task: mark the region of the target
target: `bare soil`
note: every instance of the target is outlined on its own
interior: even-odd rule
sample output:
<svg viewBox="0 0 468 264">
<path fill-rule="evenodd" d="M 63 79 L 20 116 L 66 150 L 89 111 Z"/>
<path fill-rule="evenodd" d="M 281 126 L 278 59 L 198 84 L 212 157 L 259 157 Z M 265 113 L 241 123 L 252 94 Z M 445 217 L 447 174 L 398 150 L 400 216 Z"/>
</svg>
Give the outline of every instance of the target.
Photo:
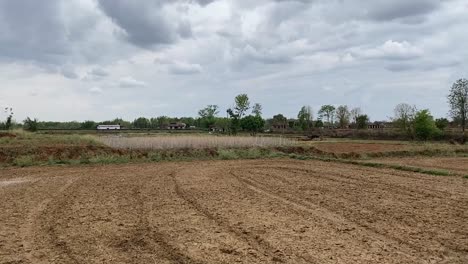
<svg viewBox="0 0 468 264">
<path fill-rule="evenodd" d="M 382 158 L 371 160 L 374 162 L 389 164 L 406 165 L 419 167 L 431 169 L 438 169 L 445 170 L 451 172 L 463 174 L 468 175 L 468 157 L 407 157 L 403 158 Z"/>
<path fill-rule="evenodd" d="M 0 263 L 265 263 L 468 263 L 468 180 L 458 177 L 437 177 L 405 172 L 315 161 L 271 160 L 223 161 L 115 165 L 109 166 L 47 167 L 13 168 L 0 169 Z"/>
</svg>

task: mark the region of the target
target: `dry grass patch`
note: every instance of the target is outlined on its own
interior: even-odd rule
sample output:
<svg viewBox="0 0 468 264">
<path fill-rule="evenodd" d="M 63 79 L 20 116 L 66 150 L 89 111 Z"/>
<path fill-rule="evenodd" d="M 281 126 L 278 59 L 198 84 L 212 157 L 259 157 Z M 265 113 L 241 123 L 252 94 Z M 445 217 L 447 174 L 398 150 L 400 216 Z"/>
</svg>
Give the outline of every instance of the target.
<svg viewBox="0 0 468 264">
<path fill-rule="evenodd" d="M 147 137 L 130 137 L 108 136 L 99 138 L 101 142 L 111 147 L 119 149 L 146 150 L 179 149 L 185 149 L 228 148 L 264 147 L 290 146 L 295 144 L 295 141 L 279 137 L 254 137 L 232 136 L 169 136 Z"/>
</svg>

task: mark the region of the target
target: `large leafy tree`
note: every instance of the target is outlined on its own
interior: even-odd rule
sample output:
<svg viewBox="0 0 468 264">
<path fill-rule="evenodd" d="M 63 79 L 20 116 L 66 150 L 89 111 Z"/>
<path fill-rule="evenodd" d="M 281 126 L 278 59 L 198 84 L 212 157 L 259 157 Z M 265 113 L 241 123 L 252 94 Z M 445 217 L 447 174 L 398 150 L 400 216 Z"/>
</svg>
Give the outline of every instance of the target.
<svg viewBox="0 0 468 264">
<path fill-rule="evenodd" d="M 243 130 L 246 131 L 250 132 L 253 136 L 254 135 L 257 133 L 262 131 L 264 127 L 265 123 L 265 121 L 261 118 L 262 117 L 257 115 L 257 116 L 250 115 L 243 118 L 242 118 L 240 123 Z"/>
<path fill-rule="evenodd" d="M 338 120 L 339 125 L 341 128 L 345 128 L 349 125 L 351 113 L 346 105 L 340 105 L 336 110 L 336 116 Z"/>
<path fill-rule="evenodd" d="M 413 136 L 413 122 L 417 111 L 415 106 L 410 105 L 406 103 L 399 103 L 394 109 L 394 116 L 393 121 L 397 128 L 398 128 L 410 136 Z"/>
<path fill-rule="evenodd" d="M 441 131 L 437 128 L 435 122 L 428 109 L 424 109 L 424 110 L 419 111 L 415 114 L 414 121 L 414 129 L 416 137 L 417 138 L 421 140 L 428 140 Z"/>
<path fill-rule="evenodd" d="M 332 105 L 323 105 L 319 111 L 318 113 L 322 119 L 325 118 L 328 124 L 326 125 L 330 126 L 333 126 L 334 122 L 335 112 L 336 108 Z"/>
<path fill-rule="evenodd" d="M 263 107 L 262 106 L 260 103 L 255 103 L 253 107 L 252 108 L 252 114 L 256 116 L 261 116 L 262 114 Z"/>
<path fill-rule="evenodd" d="M 133 127 L 141 129 L 148 128 L 150 128 L 150 122 L 147 118 L 143 117 L 139 117 L 133 121 Z"/>
<path fill-rule="evenodd" d="M 362 112 L 361 108 L 357 107 L 356 107 L 352 109 L 351 108 L 350 114 L 350 118 L 352 123 L 355 125 L 357 124 L 357 116 L 358 118 L 361 114 L 362 116 Z"/>
<path fill-rule="evenodd" d="M 356 125 L 358 129 L 366 129 L 367 127 L 367 125 L 369 121 L 369 117 L 366 115 L 359 115 L 356 119 Z"/>
<path fill-rule="evenodd" d="M 209 128 L 210 126 L 214 125 L 216 121 L 215 117 L 218 115 L 219 111 L 219 107 L 216 105 L 209 105 L 203 109 L 201 109 L 198 113 L 201 119 L 201 123 L 205 128 Z"/>
<path fill-rule="evenodd" d="M 450 114 L 455 120 L 459 120 L 462 128 L 463 136 L 465 133 L 466 126 L 468 115 L 468 79 L 459 79 L 453 84 L 448 96 L 448 100 L 450 107 Z"/>
<path fill-rule="evenodd" d="M 237 117 L 242 118 L 245 114 L 250 108 L 250 103 L 249 98 L 247 94 L 241 94 L 235 97 L 235 101 L 234 112 L 239 116 Z"/>
<path fill-rule="evenodd" d="M 302 130 L 306 130 L 310 128 L 313 124 L 312 123 L 313 116 L 312 109 L 310 106 L 303 106 L 300 110 L 297 117 L 298 117 L 299 126 Z"/>
<path fill-rule="evenodd" d="M 227 110 L 227 114 L 230 116 L 231 120 L 230 125 L 231 123 L 231 133 L 236 134 L 237 134 L 237 132 L 241 126 L 241 122 L 240 121 L 245 114 L 248 109 L 250 109 L 250 102 L 247 94 L 241 94 L 235 97 L 235 105 L 234 107 Z"/>
</svg>

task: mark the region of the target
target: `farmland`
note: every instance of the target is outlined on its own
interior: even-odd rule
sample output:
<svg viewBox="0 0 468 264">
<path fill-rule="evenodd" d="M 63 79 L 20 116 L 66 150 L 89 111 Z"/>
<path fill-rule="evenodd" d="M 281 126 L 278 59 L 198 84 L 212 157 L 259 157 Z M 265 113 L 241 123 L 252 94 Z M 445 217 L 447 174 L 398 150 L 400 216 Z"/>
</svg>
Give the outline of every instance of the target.
<svg viewBox="0 0 468 264">
<path fill-rule="evenodd" d="M 399 141 L 353 141 L 347 140 L 301 141 L 271 137 L 227 137 L 208 135 L 109 136 L 53 135 L 20 133 L 0 140 L 0 198 L 0 264 L 23 263 L 468 263 L 468 188 L 467 146 L 439 143 L 418 143 Z"/>
<path fill-rule="evenodd" d="M 153 164 L 70 167 L 34 167 L 22 169 L 4 168 L 0 177 L 1 210 L 0 221 L 0 263 L 265 263 L 466 263 L 468 259 L 468 226 L 467 220 L 468 181 L 459 177 L 438 177 L 397 171 L 315 161 L 281 160 L 174 162 Z"/>
</svg>

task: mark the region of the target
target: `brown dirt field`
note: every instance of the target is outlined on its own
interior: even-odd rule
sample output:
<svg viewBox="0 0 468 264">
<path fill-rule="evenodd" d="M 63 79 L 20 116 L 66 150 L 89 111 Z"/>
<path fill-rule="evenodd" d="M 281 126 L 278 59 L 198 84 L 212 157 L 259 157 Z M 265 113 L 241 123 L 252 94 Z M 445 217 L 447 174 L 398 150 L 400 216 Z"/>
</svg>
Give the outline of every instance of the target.
<svg viewBox="0 0 468 264">
<path fill-rule="evenodd" d="M 431 157 L 407 157 L 403 158 L 382 158 L 370 160 L 373 162 L 389 164 L 406 165 L 424 168 L 433 169 L 440 169 L 452 172 L 461 174 L 468 175 L 468 157 L 439 157 L 435 158 Z"/>
<path fill-rule="evenodd" d="M 318 143 L 311 145 L 322 151 L 339 154 L 352 152 L 361 154 L 366 153 L 388 152 L 393 151 L 404 151 L 422 149 L 424 148 L 420 146 L 415 146 L 407 144 L 378 143 L 362 143 L 340 142 L 332 142 L 328 143 L 324 142 L 325 143 Z"/>
<path fill-rule="evenodd" d="M 438 177 L 398 171 L 315 161 L 271 160 L 227 161 L 184 162 L 103 166 L 7 168 L 0 170 L 0 263 L 264 263 L 468 263 L 468 180 L 457 177 Z"/>
</svg>

